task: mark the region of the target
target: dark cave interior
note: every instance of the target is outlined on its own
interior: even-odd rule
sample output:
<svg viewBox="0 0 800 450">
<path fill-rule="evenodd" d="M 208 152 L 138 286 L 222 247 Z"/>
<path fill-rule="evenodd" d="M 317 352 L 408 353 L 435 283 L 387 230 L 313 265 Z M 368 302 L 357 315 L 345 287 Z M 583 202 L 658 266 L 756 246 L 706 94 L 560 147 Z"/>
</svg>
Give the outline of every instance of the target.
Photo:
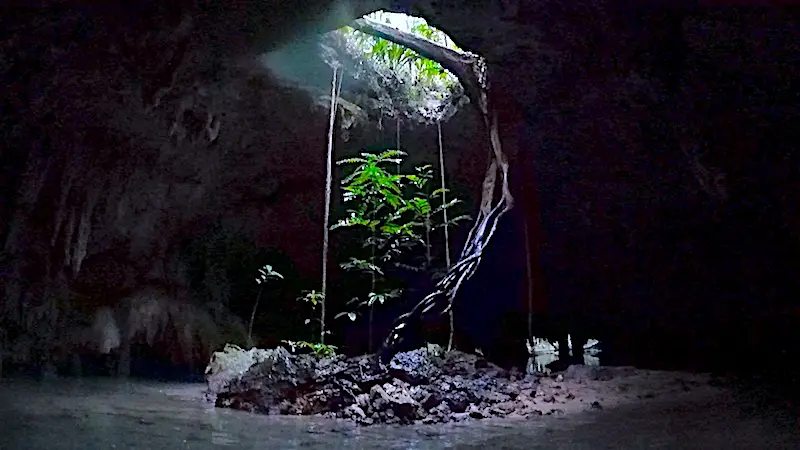
<svg viewBox="0 0 800 450">
<path fill-rule="evenodd" d="M 485 57 L 499 109 L 500 135 L 510 160 L 515 207 L 504 216 L 476 274 L 461 290 L 455 302 L 456 343 L 462 350 L 482 349 L 489 359 L 509 366 L 525 356 L 528 313 L 534 316 L 534 330 L 577 330 L 604 343 L 603 364 L 705 370 L 774 369 L 788 373 L 797 352 L 800 161 L 797 154 L 800 57 L 797 11 L 641 2 L 636 8 L 601 0 L 567 6 L 558 1 L 473 2 L 316 0 L 304 3 L 272 1 L 219 2 L 140 3 L 136 6 L 4 6 L 0 15 L 1 72 L 6 87 L 0 95 L 0 163 L 0 237 L 4 245 L 0 261 L 0 358 L 6 370 L 40 370 L 43 363 L 80 353 L 85 373 L 103 373 L 117 354 L 103 355 L 84 333 L 97 310 L 159 304 L 165 318 L 157 333 L 130 347 L 131 374 L 163 378 L 200 377 L 210 353 L 226 342 L 240 339 L 259 287 L 251 282 L 258 268 L 268 262 L 284 275 L 284 281 L 270 285 L 255 326 L 258 346 L 275 347 L 283 340 L 308 338 L 308 306 L 296 300 L 302 290 L 315 289 L 320 276 L 327 112 L 317 107 L 307 87 L 289 85 L 257 58 L 379 9 L 412 13 L 445 31 L 461 46 Z M 488 137 L 476 112 L 466 107 L 442 126 L 450 184 L 470 210 L 477 208 L 488 155 Z M 408 292 L 402 301 L 376 310 L 374 342 L 368 345 L 364 325 L 334 322 L 330 341 L 349 354 L 362 354 L 383 338 L 393 320 L 433 288 L 426 276 L 398 274 Z M 335 143 L 344 155 L 395 146 L 395 131 L 368 122 Z M 435 163 L 435 128 L 406 122 L 401 146 L 414 161 Z M 332 233 L 329 273 L 333 309 L 343 304 L 355 287 L 336 265 L 336 255 L 355 243 Z M 447 317 L 426 320 L 420 341 L 447 342 Z M 210 316 L 215 330 L 182 341 L 176 321 L 189 316 L 200 331 Z M 211 139 L 182 118 L 221 122 L 219 136 Z M 454 253 L 464 244 L 468 224 L 450 234 Z M 526 276 L 528 264 L 533 268 L 532 301 Z"/>
</svg>

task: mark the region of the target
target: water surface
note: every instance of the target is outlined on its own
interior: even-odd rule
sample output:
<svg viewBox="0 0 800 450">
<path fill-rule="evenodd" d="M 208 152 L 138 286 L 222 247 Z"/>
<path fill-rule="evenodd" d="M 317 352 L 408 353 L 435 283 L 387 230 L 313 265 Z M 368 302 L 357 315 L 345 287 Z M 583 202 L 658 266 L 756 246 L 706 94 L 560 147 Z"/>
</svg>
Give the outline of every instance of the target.
<svg viewBox="0 0 800 450">
<path fill-rule="evenodd" d="M 786 418 L 746 404 L 732 396 L 709 392 L 697 392 L 678 397 L 619 408 L 559 417 L 543 417 L 532 420 L 506 420 L 476 421 L 445 425 L 400 427 L 394 426 L 358 427 L 344 422 L 304 417 L 269 417 L 213 407 L 200 399 L 201 385 L 161 384 L 105 379 L 58 379 L 48 381 L 0 380 L 0 450 L 117 449 L 334 449 L 473 449 L 486 448 L 509 449 L 650 449 L 800 449 L 797 430 Z"/>
</svg>

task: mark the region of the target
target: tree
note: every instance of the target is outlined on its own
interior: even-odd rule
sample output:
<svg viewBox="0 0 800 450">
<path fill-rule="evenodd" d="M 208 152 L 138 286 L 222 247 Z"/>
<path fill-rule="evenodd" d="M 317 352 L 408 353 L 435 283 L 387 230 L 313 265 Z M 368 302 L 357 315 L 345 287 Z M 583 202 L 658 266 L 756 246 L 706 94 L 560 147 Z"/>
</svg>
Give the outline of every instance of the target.
<svg viewBox="0 0 800 450">
<path fill-rule="evenodd" d="M 250 346 L 254 345 L 252 338 L 252 333 L 255 317 L 262 293 L 263 287 L 266 283 L 268 281 L 272 279 L 283 279 L 282 275 L 276 271 L 274 271 L 271 265 L 265 265 L 258 271 L 259 275 L 256 279 L 257 284 L 259 284 L 259 289 L 257 297 L 252 310 L 250 321 L 248 327 L 247 341 Z"/>
<path fill-rule="evenodd" d="M 368 307 L 369 313 L 370 343 L 374 306 L 399 297 L 402 292 L 387 282 L 386 269 L 391 267 L 430 272 L 433 268 L 431 249 L 431 232 L 467 219 L 467 215 L 459 215 L 445 222 L 436 219 L 450 208 L 460 203 L 460 199 L 438 202 L 447 189 L 430 190 L 433 172 L 431 165 L 416 167 L 412 174 L 393 173 L 388 170 L 388 166 L 396 164 L 399 168 L 404 153 L 396 150 L 388 150 L 380 153 L 362 153 L 360 157 L 345 159 L 338 163 L 355 165 L 353 172 L 342 180 L 345 204 L 350 205 L 346 216 L 331 228 L 351 227 L 361 230 L 364 234 L 364 245 L 370 251 L 367 257 L 352 256 L 341 267 L 349 271 L 368 274 L 370 278 L 370 289 L 365 300 L 353 299 L 350 303 L 357 303 L 356 307 Z M 424 257 L 420 263 L 414 262 L 414 256 L 420 247 L 424 248 Z M 346 315 L 353 320 L 358 316 L 354 310 L 340 313 L 337 317 Z"/>
<path fill-rule="evenodd" d="M 413 50 L 423 57 L 437 62 L 458 78 L 471 102 L 477 107 L 482 116 L 489 135 L 492 157 L 484 179 L 481 205 L 480 210 L 458 263 L 452 266 L 445 277 L 437 284 L 437 288 L 410 311 L 399 317 L 384 343 L 387 350 L 385 357 L 395 351 L 408 329 L 408 322 L 417 320 L 419 316 L 428 312 L 444 303 L 443 309 L 452 311 L 452 300 L 463 282 L 474 274 L 482 257 L 483 251 L 493 235 L 500 217 L 514 205 L 508 182 L 508 160 L 502 149 L 497 121 L 497 112 L 489 97 L 490 79 L 485 61 L 478 56 L 442 46 L 423 37 L 419 37 L 379 23 L 362 18 L 353 22 L 352 27 L 363 32 L 395 43 Z M 498 171 L 501 177 L 501 198 L 495 205 L 494 197 Z"/>
<path fill-rule="evenodd" d="M 409 200 L 402 195 L 408 181 L 408 176 L 390 173 L 386 168 L 387 165 L 400 164 L 403 152 L 396 150 L 388 150 L 377 154 L 362 153 L 360 157 L 344 159 L 337 163 L 341 165 L 355 165 L 353 172 L 341 181 L 345 204 L 352 205 L 347 211 L 347 217 L 338 221 L 332 228 L 351 227 L 359 228 L 367 232 L 363 245 L 371 250 L 368 259 L 352 257 L 340 266 L 346 270 L 367 273 L 370 277 L 370 290 L 365 301 L 359 301 L 357 298 L 350 302 L 369 308 L 369 344 L 371 350 L 374 308 L 375 303 L 383 304 L 387 300 L 398 297 L 402 293 L 396 289 L 378 289 L 379 282 L 383 280 L 384 272 L 381 266 L 399 257 L 405 250 L 420 242 L 420 238 L 416 231 L 420 224 L 416 219 L 430 207 L 425 200 Z M 354 311 L 339 314 L 353 318 Z"/>
<path fill-rule="evenodd" d="M 330 57 L 325 60 L 331 67 L 333 71 L 331 90 L 331 97 L 330 116 L 328 134 L 328 144 L 326 160 L 326 173 L 325 196 L 323 227 L 322 270 L 320 310 L 320 344 L 324 345 L 326 330 L 326 305 L 327 283 L 327 273 L 329 242 L 329 232 L 332 178 L 332 169 L 334 130 L 337 100 L 341 89 L 342 76 L 340 73 L 337 87 L 337 74 L 341 65 L 335 58 Z"/>
</svg>

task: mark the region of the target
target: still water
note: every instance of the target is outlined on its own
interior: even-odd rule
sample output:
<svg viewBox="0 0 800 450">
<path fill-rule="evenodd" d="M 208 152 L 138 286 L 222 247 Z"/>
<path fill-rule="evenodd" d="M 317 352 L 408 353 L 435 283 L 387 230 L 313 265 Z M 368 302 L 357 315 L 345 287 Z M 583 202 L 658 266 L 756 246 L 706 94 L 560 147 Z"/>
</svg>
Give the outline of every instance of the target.
<svg viewBox="0 0 800 450">
<path fill-rule="evenodd" d="M 42 381 L 0 379 L 0 450 L 115 449 L 335 449 L 475 449 L 486 448 L 509 449 L 674 449 L 800 449 L 796 423 L 729 395 L 709 390 L 625 407 L 559 417 L 543 417 L 533 420 L 477 421 L 446 425 L 401 427 L 379 426 L 361 428 L 342 422 L 304 417 L 269 417 L 215 408 L 201 400 L 202 385 L 162 384 L 104 379 L 58 379 Z"/>
</svg>

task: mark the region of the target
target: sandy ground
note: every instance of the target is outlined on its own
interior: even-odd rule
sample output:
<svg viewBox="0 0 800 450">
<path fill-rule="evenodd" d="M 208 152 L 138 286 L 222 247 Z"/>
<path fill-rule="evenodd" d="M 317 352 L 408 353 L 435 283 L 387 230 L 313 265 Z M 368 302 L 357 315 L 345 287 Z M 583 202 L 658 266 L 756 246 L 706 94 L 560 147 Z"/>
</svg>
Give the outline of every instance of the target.
<svg viewBox="0 0 800 450">
<path fill-rule="evenodd" d="M 725 390 L 719 386 L 722 382 L 713 379 L 710 375 L 636 369 L 632 367 L 604 367 L 572 366 L 564 372 L 541 378 L 534 397 L 538 409 L 544 414 L 569 414 L 588 410 L 599 410 L 632 404 L 637 404 L 658 398 L 693 392 L 704 395 L 709 394 L 722 394 Z"/>
</svg>

